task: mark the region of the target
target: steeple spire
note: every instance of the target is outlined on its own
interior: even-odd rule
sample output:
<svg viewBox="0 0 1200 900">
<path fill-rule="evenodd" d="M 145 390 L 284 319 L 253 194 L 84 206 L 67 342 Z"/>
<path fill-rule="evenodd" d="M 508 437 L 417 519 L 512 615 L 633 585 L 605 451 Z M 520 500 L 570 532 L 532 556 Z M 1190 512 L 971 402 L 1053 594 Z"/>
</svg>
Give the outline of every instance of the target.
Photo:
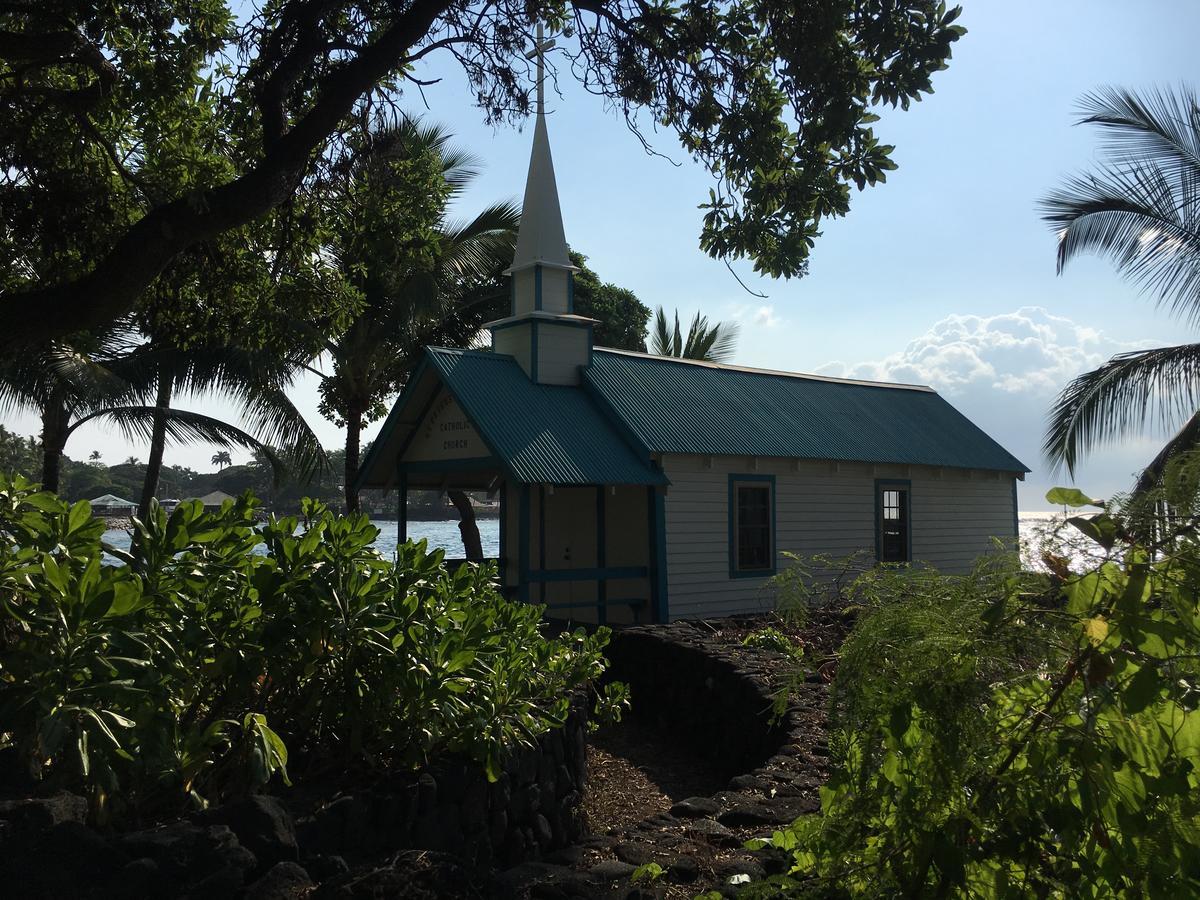
<svg viewBox="0 0 1200 900">
<path fill-rule="evenodd" d="M 544 87 L 545 74 L 544 51 L 554 46 L 553 39 L 545 40 L 542 23 L 537 24 L 537 42 L 529 56 L 537 56 L 536 115 L 534 137 L 523 204 L 522 215 L 513 263 L 510 271 L 514 272 L 538 264 L 567 268 L 571 268 L 565 236 L 545 118 Z"/>
<path fill-rule="evenodd" d="M 544 39 L 543 26 L 538 23 L 536 44 L 528 56 L 537 60 L 536 118 L 521 221 L 513 263 L 508 271 L 512 279 L 512 303 L 510 316 L 489 324 L 494 352 L 511 356 L 534 383 L 578 386 L 582 369 L 591 363 L 592 331 L 595 320 L 574 314 L 574 275 L 578 268 L 571 265 L 566 242 L 546 124 L 544 93 L 545 66 L 544 54 L 555 42 Z"/>
</svg>

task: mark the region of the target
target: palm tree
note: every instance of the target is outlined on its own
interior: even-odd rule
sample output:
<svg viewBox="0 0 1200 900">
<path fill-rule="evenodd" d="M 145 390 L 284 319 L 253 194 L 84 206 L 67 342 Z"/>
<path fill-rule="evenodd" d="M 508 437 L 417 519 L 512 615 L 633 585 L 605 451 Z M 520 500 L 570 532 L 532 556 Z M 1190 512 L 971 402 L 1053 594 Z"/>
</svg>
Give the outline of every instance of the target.
<svg viewBox="0 0 1200 900">
<path fill-rule="evenodd" d="M 97 450 L 93 450 L 89 455 L 89 461 L 95 463 L 99 463 L 102 459 L 102 453 Z"/>
<path fill-rule="evenodd" d="M 353 158 L 338 192 L 343 203 L 356 197 L 355 215 L 339 224 L 332 256 L 342 278 L 362 295 L 362 310 L 338 335 L 324 341 L 323 348 L 333 367 L 320 384 L 322 414 L 346 428 L 344 486 L 347 511 L 360 509 L 354 485 L 360 462 L 362 427 L 387 412 L 383 402 L 403 386 L 426 344 L 465 345 L 477 334 L 489 303 L 507 296 L 498 278 L 512 258 L 520 212 L 512 202 L 494 203 L 465 224 L 447 221 L 446 208 L 478 173 L 477 159 L 448 145 L 451 136 L 440 127 L 407 121 L 368 136 L 364 150 Z M 427 244 L 414 249 L 411 236 L 394 227 L 387 214 L 390 194 L 400 197 L 410 188 L 403 164 L 424 158 L 434 160 L 446 193 Z M 373 189 L 364 197 L 363 184 Z"/>
<path fill-rule="evenodd" d="M 1092 253 L 1110 258 L 1121 273 L 1154 297 L 1156 303 L 1193 325 L 1200 321 L 1200 104 L 1193 93 L 1157 90 L 1143 95 L 1113 87 L 1085 96 L 1080 124 L 1098 124 L 1104 135 L 1105 159 L 1097 171 L 1072 178 L 1042 201 L 1045 219 L 1058 235 L 1058 272 L 1081 254 Z M 1178 430 L 1140 475 L 1134 491 L 1143 492 L 1158 482 L 1169 459 L 1179 453 L 1200 446 L 1200 342 L 1122 354 L 1071 382 L 1058 397 L 1050 415 L 1043 448 L 1051 463 L 1065 465 L 1072 476 L 1080 458 L 1097 446 L 1144 429 L 1151 421 Z"/>
<path fill-rule="evenodd" d="M 670 327 L 663 307 L 659 307 L 656 311 L 650 351 L 654 355 L 713 362 L 726 362 L 735 351 L 739 328 L 736 323 L 719 322 L 710 326 L 706 317 L 697 312 L 692 321 L 685 339 L 681 332 L 678 309 L 675 311 L 673 331 Z"/>
<path fill-rule="evenodd" d="M 56 344 L 6 360 L 0 367 L 0 411 L 30 409 L 42 416 L 42 485 L 49 491 L 59 490 L 61 460 L 68 438 L 88 421 L 103 420 L 115 426 L 130 440 L 151 438 L 160 423 L 166 440 L 211 442 L 223 447 L 238 447 L 268 451 L 281 473 L 284 464 L 258 437 L 220 420 L 194 412 L 161 408 L 145 404 L 154 390 L 156 374 L 162 365 L 148 345 L 139 344 L 132 329 L 120 322 L 101 335 L 82 335 L 74 345 Z M 255 428 L 265 435 L 271 416 L 261 416 Z"/>
<path fill-rule="evenodd" d="M 227 451 L 220 451 L 213 455 L 210 462 L 215 465 L 220 469 L 232 465 L 232 459 L 230 453 Z"/>
</svg>

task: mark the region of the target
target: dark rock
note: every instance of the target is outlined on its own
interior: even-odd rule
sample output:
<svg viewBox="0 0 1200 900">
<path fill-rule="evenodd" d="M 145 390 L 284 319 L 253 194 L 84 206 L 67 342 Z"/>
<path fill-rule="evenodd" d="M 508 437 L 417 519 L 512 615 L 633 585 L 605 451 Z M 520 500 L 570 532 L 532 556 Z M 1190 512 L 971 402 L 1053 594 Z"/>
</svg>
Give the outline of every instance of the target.
<svg viewBox="0 0 1200 900">
<path fill-rule="evenodd" d="M 613 851 L 619 860 L 636 867 L 650 862 L 654 857 L 654 849 L 652 845 L 638 842 L 622 842 L 613 847 Z"/>
<path fill-rule="evenodd" d="M 86 823 L 87 814 L 87 802 L 84 797 L 66 792 L 61 792 L 51 797 L 4 801 L 0 802 L 0 819 L 8 822 L 19 831 L 28 832 L 43 831 L 64 822 Z"/>
<path fill-rule="evenodd" d="M 519 897 L 527 895 L 534 884 L 559 883 L 573 873 L 567 868 L 543 862 L 525 862 L 502 871 L 494 876 L 492 886 L 494 895 L 501 897 Z"/>
<path fill-rule="evenodd" d="M 767 782 L 762 778 L 752 774 L 746 774 L 737 776 L 731 779 L 729 783 L 730 787 L 735 790 L 756 790 L 760 791 L 765 790 L 767 786 Z"/>
<path fill-rule="evenodd" d="M 361 851 L 368 848 L 373 838 L 368 809 L 365 802 L 356 797 L 347 795 L 338 798 L 317 811 L 311 823 L 306 823 L 302 829 L 301 840 L 307 851 L 321 853 L 336 853 L 347 850 Z"/>
<path fill-rule="evenodd" d="M 438 791 L 438 784 L 432 775 L 424 772 L 418 779 L 418 813 L 423 815 L 433 810 L 437 803 Z"/>
<path fill-rule="evenodd" d="M 212 881 L 212 889 L 224 897 L 227 884 L 233 884 L 232 891 L 240 888 L 245 874 L 257 865 L 256 857 L 240 844 L 232 831 L 225 825 L 205 825 L 182 821 L 122 835 L 117 845 L 131 857 L 146 857 L 156 862 L 167 878 L 191 883 L 207 877 Z"/>
<path fill-rule="evenodd" d="M 689 884 L 697 880 L 699 876 L 699 864 L 695 858 L 688 856 L 682 856 L 673 860 L 667 868 L 668 876 L 677 883 Z"/>
<path fill-rule="evenodd" d="M 554 840 L 554 834 L 547 817 L 539 813 L 535 816 L 533 828 L 535 838 L 539 846 L 544 849 L 548 849 L 553 846 Z"/>
<path fill-rule="evenodd" d="M 621 879 L 625 879 L 632 875 L 636 867 L 627 863 L 615 860 L 607 860 L 599 863 L 589 869 L 587 874 L 589 879 L 596 882 L 610 882 Z"/>
<path fill-rule="evenodd" d="M 338 855 L 317 855 L 306 860 L 305 867 L 311 878 L 319 883 L 324 882 L 348 872 L 349 867 L 345 859 Z"/>
<path fill-rule="evenodd" d="M 671 815 L 681 818 L 710 818 L 718 814 L 720 807 L 718 803 L 710 798 L 704 797 L 691 797 L 675 803 L 670 810 Z"/>
<path fill-rule="evenodd" d="M 283 861 L 275 864 L 260 878 L 248 887 L 244 895 L 245 900 L 292 900 L 305 896 L 314 885 L 307 871 L 295 862 Z"/>
<path fill-rule="evenodd" d="M 723 847 L 740 846 L 741 840 L 729 829 L 712 819 L 697 819 L 690 822 L 685 826 L 684 830 L 689 836 L 702 839 L 707 843 Z"/>
<path fill-rule="evenodd" d="M 230 828 L 244 847 L 254 853 L 262 869 L 267 869 L 279 862 L 299 860 L 299 850 L 294 822 L 284 805 L 276 798 L 264 795 L 253 795 L 212 811 L 206 818 L 210 821 L 226 825 Z"/>
<path fill-rule="evenodd" d="M 780 818 L 776 811 L 762 803 L 744 802 L 735 805 L 720 814 L 717 819 L 719 823 L 728 826 L 749 826 L 775 824 L 790 820 Z"/>
<path fill-rule="evenodd" d="M 765 877 L 765 870 L 756 860 L 745 857 L 714 861 L 713 866 L 714 874 L 720 882 L 728 882 L 730 878 L 740 875 L 747 875 L 753 880 L 760 880 Z"/>
<path fill-rule="evenodd" d="M 167 892 L 168 884 L 159 866 L 154 860 L 147 858 L 139 858 L 122 867 L 118 880 L 124 894 L 130 897 L 161 897 Z"/>
<path fill-rule="evenodd" d="M 652 815 L 644 821 L 658 829 L 670 828 L 679 824 L 679 820 L 670 814 L 664 812 L 660 812 Z"/>
<path fill-rule="evenodd" d="M 487 802 L 488 796 L 487 783 L 483 777 L 476 777 L 465 789 L 460 806 L 463 831 L 468 834 L 484 830 L 488 825 L 488 807 Z"/>
<path fill-rule="evenodd" d="M 548 854 L 545 858 L 546 862 L 559 865 L 568 866 L 574 866 L 579 864 L 582 860 L 585 852 L 584 847 L 577 845 L 573 845 L 558 849 Z"/>
</svg>

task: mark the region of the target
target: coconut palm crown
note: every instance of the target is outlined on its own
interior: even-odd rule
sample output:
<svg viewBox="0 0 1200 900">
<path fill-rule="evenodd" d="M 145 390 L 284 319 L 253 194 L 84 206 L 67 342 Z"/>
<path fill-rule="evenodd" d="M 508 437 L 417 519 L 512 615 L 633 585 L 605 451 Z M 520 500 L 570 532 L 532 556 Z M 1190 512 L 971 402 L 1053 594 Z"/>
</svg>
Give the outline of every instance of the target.
<svg viewBox="0 0 1200 900">
<path fill-rule="evenodd" d="M 514 202 L 493 203 L 465 223 L 449 220 L 448 208 L 480 171 L 477 158 L 450 145 L 451 135 L 440 127 L 407 119 L 369 135 L 362 148 L 349 160 L 344 181 L 332 186 L 331 193 L 355 214 L 334 223 L 335 240 L 330 255 L 342 279 L 361 296 L 361 310 L 340 333 L 322 341 L 322 351 L 332 370 L 321 374 L 321 412 L 346 430 L 345 491 L 347 510 L 359 509 L 354 483 L 359 465 L 361 428 L 386 414 L 385 400 L 402 387 L 427 344 L 465 346 L 476 337 L 489 307 L 504 309 L 506 294 L 501 274 L 512 258 L 520 213 Z M 429 207 L 401 225 L 392 216 L 393 211 L 412 207 L 411 194 L 425 164 L 431 165 Z"/>
<path fill-rule="evenodd" d="M 1140 93 L 1110 87 L 1084 97 L 1080 124 L 1098 125 L 1103 136 L 1101 162 L 1095 170 L 1072 178 L 1040 202 L 1045 219 L 1058 236 L 1058 271 L 1084 253 L 1108 257 L 1120 273 L 1151 296 L 1157 304 L 1192 327 L 1200 323 L 1200 106 L 1194 93 L 1182 89 Z M 1058 397 L 1049 417 L 1043 448 L 1049 460 L 1073 473 L 1080 459 L 1098 446 L 1157 425 L 1176 432 L 1141 474 L 1135 489 L 1142 492 L 1157 482 L 1171 456 L 1200 446 L 1200 342 L 1121 354 L 1071 382 Z"/>
<path fill-rule="evenodd" d="M 669 325 L 664 309 L 660 306 L 656 311 L 654 328 L 651 338 L 650 352 L 654 355 L 713 362 L 726 362 L 735 352 L 739 329 L 736 323 L 718 322 L 710 325 L 707 318 L 697 312 L 692 321 L 685 338 L 681 330 L 678 310 L 675 311 L 673 330 Z"/>
</svg>

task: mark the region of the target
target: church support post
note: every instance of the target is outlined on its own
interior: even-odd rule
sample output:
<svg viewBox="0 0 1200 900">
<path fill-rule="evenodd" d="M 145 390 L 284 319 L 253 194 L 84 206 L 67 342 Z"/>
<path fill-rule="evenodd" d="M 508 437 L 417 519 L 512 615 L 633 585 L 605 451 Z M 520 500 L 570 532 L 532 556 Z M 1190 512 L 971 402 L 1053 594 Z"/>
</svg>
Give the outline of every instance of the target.
<svg viewBox="0 0 1200 900">
<path fill-rule="evenodd" d="M 606 558 L 606 546 L 605 521 L 606 517 L 605 498 L 605 485 L 599 485 L 595 488 L 597 493 L 596 508 L 596 533 L 597 537 L 596 560 L 597 568 L 603 573 L 607 565 Z M 601 574 L 597 581 L 597 623 L 601 625 L 607 624 L 607 582 L 605 576 Z"/>
<path fill-rule="evenodd" d="M 529 593 L 530 589 L 529 583 L 530 567 L 529 561 L 530 553 L 530 490 L 528 484 L 520 484 L 518 517 L 519 523 L 519 573 L 518 577 L 519 597 L 522 602 L 528 603 L 530 599 Z"/>
<path fill-rule="evenodd" d="M 398 485 L 397 514 L 397 544 L 399 545 L 407 542 L 408 538 L 407 531 L 407 502 L 408 486 L 407 475 L 402 471 L 399 475 Z"/>
<path fill-rule="evenodd" d="M 647 488 L 648 519 L 651 604 L 654 623 L 666 623 L 669 618 L 667 590 L 665 515 L 665 497 L 663 492 L 652 486 Z"/>
</svg>

